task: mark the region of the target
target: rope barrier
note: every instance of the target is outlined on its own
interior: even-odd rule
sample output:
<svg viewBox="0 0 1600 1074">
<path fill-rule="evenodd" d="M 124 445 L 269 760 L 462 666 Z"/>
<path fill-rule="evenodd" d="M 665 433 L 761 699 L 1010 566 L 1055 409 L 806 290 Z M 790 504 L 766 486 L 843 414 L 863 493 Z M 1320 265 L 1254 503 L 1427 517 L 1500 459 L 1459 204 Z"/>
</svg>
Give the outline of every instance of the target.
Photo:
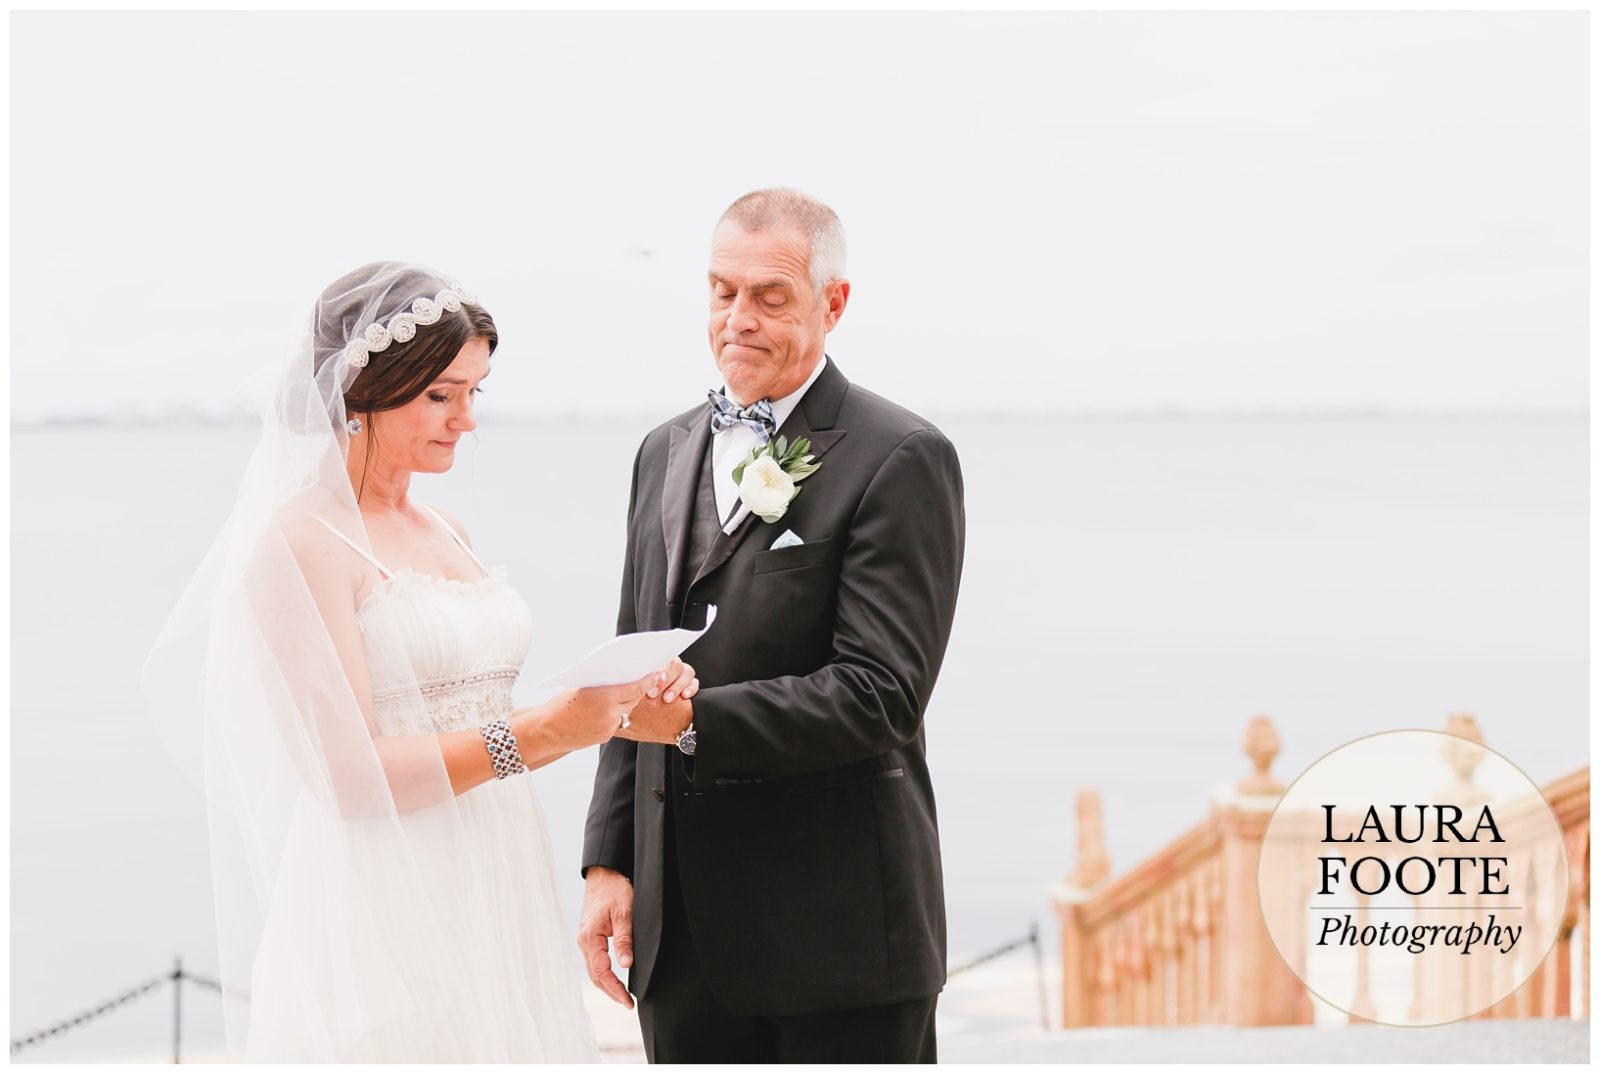
<svg viewBox="0 0 1600 1074">
<path fill-rule="evenodd" d="M 11 1040 L 10 1051 L 14 1053 L 87 1023 L 124 1005 L 173 980 L 172 972 L 166 972 L 128 990 L 123 993 L 73 1017 L 21 1038 Z"/>
<path fill-rule="evenodd" d="M 219 993 L 225 993 L 225 989 L 219 982 L 192 974 L 185 971 L 183 974 L 183 979 L 210 990 Z"/>
<path fill-rule="evenodd" d="M 1036 921 L 1026 936 L 1018 938 L 979 956 L 947 972 L 947 980 L 1024 947 L 1033 947 L 1040 1007 L 1041 1025 L 1047 1032 L 1050 1028 L 1044 974 L 1043 953 Z"/>
<path fill-rule="evenodd" d="M 181 1029 L 181 1003 L 178 991 L 184 981 L 225 996 L 248 1001 L 248 994 L 224 986 L 216 980 L 191 973 L 183 969 L 180 961 L 175 961 L 174 968 L 80 1014 L 23 1037 L 11 1039 L 10 1050 L 13 1054 L 25 1048 L 36 1045 L 111 1012 L 167 983 L 172 983 L 174 990 L 174 1062 L 179 1060 Z"/>
<path fill-rule="evenodd" d="M 22 1037 L 11 1039 L 10 1050 L 12 1054 L 93 1021 L 168 983 L 178 990 L 185 981 L 219 994 L 248 1001 L 248 995 L 225 987 L 218 981 L 183 970 L 179 961 L 173 969 L 133 987 L 79 1014 Z M 1039 939 L 1037 922 L 1031 926 L 1028 935 L 1005 944 L 948 971 L 947 980 L 1023 947 L 1031 946 L 1034 950 L 1038 972 L 1042 1022 L 1047 1030 L 1049 1026 L 1044 989 L 1042 951 Z M 175 1020 L 174 1056 L 177 1061 L 178 1027 Z"/>
<path fill-rule="evenodd" d="M 250 1002 L 250 993 L 246 991 L 225 986 L 216 980 L 195 975 L 184 970 L 182 975 L 184 980 L 221 995 L 246 1003 Z"/>
<path fill-rule="evenodd" d="M 1032 946 L 1035 942 L 1035 935 L 1031 934 L 1003 945 L 987 953 L 981 955 L 956 968 L 947 971 L 947 978 L 952 978 L 1023 947 Z"/>
</svg>

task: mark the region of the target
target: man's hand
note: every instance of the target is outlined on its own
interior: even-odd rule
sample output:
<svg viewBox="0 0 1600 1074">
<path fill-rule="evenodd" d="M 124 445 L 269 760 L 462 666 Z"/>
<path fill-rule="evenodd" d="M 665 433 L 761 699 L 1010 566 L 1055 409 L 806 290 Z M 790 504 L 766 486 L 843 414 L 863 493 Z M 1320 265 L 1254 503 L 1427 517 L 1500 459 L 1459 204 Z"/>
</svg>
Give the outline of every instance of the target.
<svg viewBox="0 0 1600 1074">
<path fill-rule="evenodd" d="M 634 1005 L 633 999 L 613 970 L 607 940 L 614 944 L 618 964 L 625 969 L 632 965 L 632 912 L 633 888 L 628 878 L 613 870 L 595 866 L 587 870 L 585 891 L 577 940 L 590 980 L 613 1000 L 631 1010 Z"/>
<path fill-rule="evenodd" d="M 693 721 L 693 708 L 687 692 L 669 704 L 662 698 L 640 700 L 630 713 L 627 727 L 616 730 L 615 736 L 648 743 L 675 744 L 678 735 Z"/>
</svg>

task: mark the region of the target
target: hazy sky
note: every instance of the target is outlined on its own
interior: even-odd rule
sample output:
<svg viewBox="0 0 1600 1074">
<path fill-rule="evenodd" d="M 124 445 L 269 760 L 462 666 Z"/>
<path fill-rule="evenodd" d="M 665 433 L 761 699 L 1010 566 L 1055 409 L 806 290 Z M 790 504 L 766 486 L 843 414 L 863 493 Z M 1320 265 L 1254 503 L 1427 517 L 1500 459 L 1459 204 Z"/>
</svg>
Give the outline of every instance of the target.
<svg viewBox="0 0 1600 1074">
<path fill-rule="evenodd" d="M 482 405 L 487 414 L 676 413 L 718 382 L 705 341 L 705 252 L 712 221 L 732 198 L 758 185 L 794 185 L 833 204 L 847 227 L 854 297 L 829 349 L 852 378 L 921 411 L 1584 411 L 1587 407 L 1587 16 L 1582 13 L 1017 13 L 130 13 L 12 14 L 12 406 L 15 419 L 187 406 L 219 414 L 247 372 L 288 354 L 323 283 L 366 261 L 391 257 L 435 265 L 474 287 L 499 322 L 503 341 Z"/>
</svg>

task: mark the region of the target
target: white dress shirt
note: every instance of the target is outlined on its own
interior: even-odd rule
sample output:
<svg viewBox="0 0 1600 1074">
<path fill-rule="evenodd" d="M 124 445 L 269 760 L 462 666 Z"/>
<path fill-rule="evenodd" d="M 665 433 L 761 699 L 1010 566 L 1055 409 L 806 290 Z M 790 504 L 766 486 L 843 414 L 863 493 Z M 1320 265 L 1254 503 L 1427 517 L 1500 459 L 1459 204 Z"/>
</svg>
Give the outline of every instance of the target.
<svg viewBox="0 0 1600 1074">
<path fill-rule="evenodd" d="M 732 479 L 732 470 L 761 444 L 760 435 L 740 422 L 723 432 L 713 435 L 711 448 L 712 454 L 713 485 L 719 517 L 729 520 L 723 527 L 724 533 L 732 533 L 750 512 L 738 499 L 738 487 Z M 826 367 L 827 359 L 825 354 L 804 384 L 788 395 L 772 402 L 773 416 L 776 427 L 780 429 L 799 403 L 804 394 L 818 378 Z M 737 503 L 738 511 L 729 517 Z"/>
</svg>

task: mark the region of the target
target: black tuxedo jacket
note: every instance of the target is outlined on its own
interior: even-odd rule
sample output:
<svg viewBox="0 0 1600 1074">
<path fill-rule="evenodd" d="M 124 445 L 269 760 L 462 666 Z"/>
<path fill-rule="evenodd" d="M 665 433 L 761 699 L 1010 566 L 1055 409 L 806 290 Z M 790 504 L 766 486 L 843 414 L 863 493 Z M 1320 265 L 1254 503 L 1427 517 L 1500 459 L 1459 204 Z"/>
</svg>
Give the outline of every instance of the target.
<svg viewBox="0 0 1600 1074">
<path fill-rule="evenodd" d="M 704 404 L 651 431 L 635 459 L 618 633 L 703 625 L 706 604 L 719 607 L 713 628 L 685 654 L 703 684 L 692 704 L 699 749 L 690 763 L 673 747 L 613 739 L 602 747 L 585 834 L 584 865 L 616 869 L 634 881 L 634 956 L 629 989 L 645 996 L 661 934 L 666 797 L 670 796 L 684 907 L 709 989 L 738 1014 L 780 1016 L 885 1004 L 938 993 L 945 980 L 946 932 L 934 797 L 925 760 L 923 717 L 946 647 L 955 608 L 964 550 L 963 482 L 955 449 L 938 429 L 914 414 L 850 383 L 831 360 L 779 432 L 790 440 L 809 438 L 818 468 L 776 524 L 749 515 L 732 534 L 719 535 L 701 564 L 686 562 L 696 492 L 711 434 Z M 805 543 L 776 550 L 768 547 L 787 529 Z"/>
</svg>

